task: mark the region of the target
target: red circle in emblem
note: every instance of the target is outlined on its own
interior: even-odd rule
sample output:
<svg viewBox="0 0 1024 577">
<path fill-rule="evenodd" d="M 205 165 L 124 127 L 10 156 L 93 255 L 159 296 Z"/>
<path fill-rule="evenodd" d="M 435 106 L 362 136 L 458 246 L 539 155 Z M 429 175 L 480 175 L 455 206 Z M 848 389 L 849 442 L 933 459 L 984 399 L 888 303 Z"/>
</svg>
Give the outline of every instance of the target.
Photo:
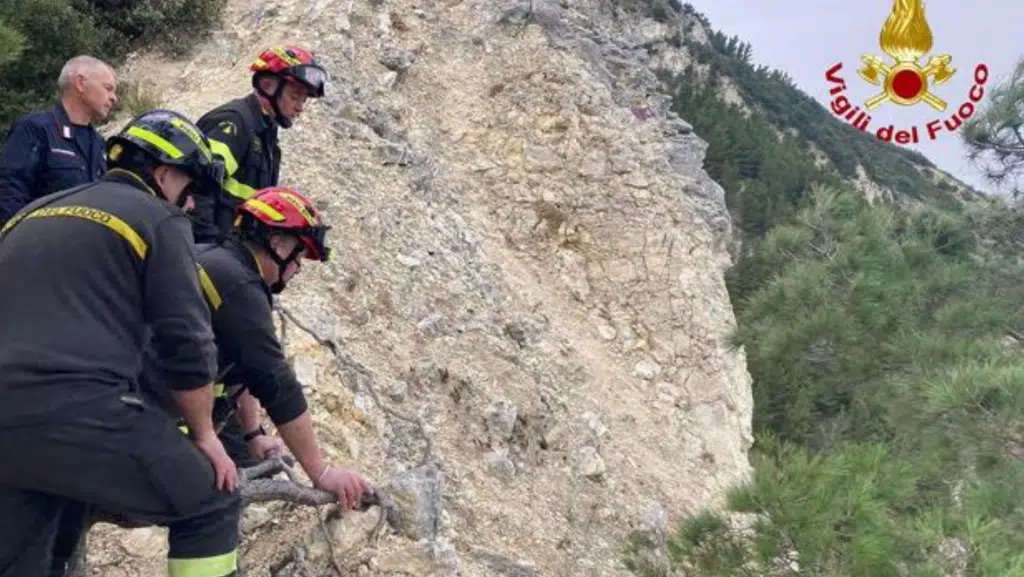
<svg viewBox="0 0 1024 577">
<path fill-rule="evenodd" d="M 892 89 L 895 94 L 901 98 L 908 100 L 912 99 L 920 94 L 924 84 L 922 79 L 919 73 L 913 70 L 902 70 L 896 73 L 892 81 Z"/>
</svg>

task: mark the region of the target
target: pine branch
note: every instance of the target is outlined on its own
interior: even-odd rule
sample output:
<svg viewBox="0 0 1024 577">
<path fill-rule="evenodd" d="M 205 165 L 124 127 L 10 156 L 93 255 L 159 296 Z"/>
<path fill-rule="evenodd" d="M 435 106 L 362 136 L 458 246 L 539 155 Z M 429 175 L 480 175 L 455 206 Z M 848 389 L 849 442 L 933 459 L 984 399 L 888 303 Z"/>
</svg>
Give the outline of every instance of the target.
<svg viewBox="0 0 1024 577">
<path fill-rule="evenodd" d="M 266 460 L 252 467 L 239 470 L 240 484 L 239 489 L 242 501 L 244 506 L 254 503 L 273 501 L 285 501 L 298 504 L 318 506 L 336 501 L 334 494 L 316 488 L 304 486 L 296 482 L 293 477 L 286 480 L 260 478 L 282 472 L 290 472 L 290 467 L 284 458 L 280 457 Z"/>
<path fill-rule="evenodd" d="M 243 508 L 251 504 L 275 501 L 318 507 L 336 502 L 335 494 L 299 483 L 291 468 L 294 462 L 290 456 L 281 456 L 265 460 L 253 466 L 239 470 L 239 490 Z M 369 536 L 369 544 L 375 547 L 386 526 L 397 528 L 401 520 L 400 512 L 392 499 L 386 492 L 376 489 L 368 493 L 363 493 L 358 511 L 365 511 L 374 506 L 379 507 L 379 518 Z M 85 560 L 87 529 L 82 535 L 76 551 L 68 565 L 65 577 L 87 577 L 88 572 Z M 91 517 L 89 526 L 99 522 L 105 522 L 127 529 L 147 527 L 150 523 L 141 523 L 120 516 L 97 512 Z M 330 536 L 326 529 L 323 518 L 318 512 L 318 519 L 329 549 L 333 549 Z M 280 473 L 286 473 L 290 479 L 277 479 L 265 478 Z M 336 570 L 342 574 L 332 550 L 331 557 Z M 338 516 L 342 513 L 336 509 L 327 516 Z"/>
</svg>

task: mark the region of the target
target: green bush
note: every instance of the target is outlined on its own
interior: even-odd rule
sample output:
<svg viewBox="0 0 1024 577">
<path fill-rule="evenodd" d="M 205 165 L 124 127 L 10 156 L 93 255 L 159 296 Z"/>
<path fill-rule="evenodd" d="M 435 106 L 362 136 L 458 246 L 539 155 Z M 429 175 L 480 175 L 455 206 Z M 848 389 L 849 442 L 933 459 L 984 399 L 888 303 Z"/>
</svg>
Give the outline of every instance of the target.
<svg viewBox="0 0 1024 577">
<path fill-rule="evenodd" d="M 0 66 L 17 59 L 20 55 L 25 43 L 25 38 L 20 32 L 10 27 L 0 18 Z"/>
<path fill-rule="evenodd" d="M 627 10 L 653 19 L 659 22 L 666 23 L 670 21 L 672 15 L 678 12 L 672 5 L 671 0 L 617 0 L 618 4 Z"/>
<path fill-rule="evenodd" d="M 796 130 L 804 148 L 811 143 L 828 158 L 839 175 L 847 179 L 856 177 L 858 166 L 862 166 L 872 180 L 902 195 L 914 198 L 947 201 L 951 196 L 947 190 L 937 188 L 916 169 L 920 166 L 933 167 L 932 163 L 921 154 L 913 150 L 880 141 L 875 136 L 856 129 L 838 120 L 821 104 L 797 88 L 792 79 L 785 73 L 752 63 L 752 46 L 734 36 L 730 37 L 718 31 L 710 30 L 707 43 L 691 34 L 682 35 L 682 43 L 695 60 L 709 69 L 712 78 L 702 87 L 718 90 L 717 77 L 727 77 L 745 102 L 755 110 L 761 122 L 766 122 L 779 131 Z M 707 113 L 702 102 L 679 103 L 677 112 L 689 120 Z M 688 78 L 669 83 L 670 90 L 686 89 L 691 91 L 698 89 Z M 684 13 L 710 29 L 710 22 L 688 5 L 684 5 Z"/>
<path fill-rule="evenodd" d="M 981 204 L 955 214 L 931 206 L 908 210 L 866 203 L 855 191 L 813 188 L 805 207 L 759 242 L 747 261 L 768 272 L 737 308 L 736 345 L 744 345 L 752 375 L 758 440 L 752 453 L 756 479 L 728 496 L 730 510 L 761 515 L 751 543 L 742 547 L 711 511 L 687 521 L 671 541 L 669 563 L 676 567 L 696 566 L 703 577 L 762 576 L 786 551 L 798 551 L 801 574 L 827 577 L 944 576 L 951 562 L 938 551 L 943 541 L 964 543 L 967 574 L 978 577 L 1014 576 L 1024 570 L 1024 466 L 1018 455 L 1024 448 L 1024 355 L 1003 342 L 1006 331 L 1021 322 L 1024 268 L 1017 258 L 1015 241 L 1024 223 L 1019 215 L 996 203 Z M 633 562 L 649 577 L 665 573 L 635 558 Z"/>
<path fill-rule="evenodd" d="M 109 49 L 113 53 L 120 55 L 142 46 L 153 46 L 172 56 L 187 52 L 212 28 L 218 23 L 227 0 L 73 0 L 78 11 L 91 17 L 103 28 L 114 33 L 116 41 Z"/>
<path fill-rule="evenodd" d="M 100 53 L 107 36 L 97 28 L 92 20 L 71 8 L 65 0 L 4 0 L 0 5 L 0 19 L 23 40 L 21 54 L 0 66 L 0 126 L 5 134 L 8 123 L 21 114 L 55 99 L 57 76 L 66 60 L 78 53 Z"/>
<path fill-rule="evenodd" d="M 751 65 L 751 46 L 712 31 L 710 46 L 684 34 L 682 41 L 709 74 L 702 78 L 692 68 L 677 78 L 661 78 L 674 91 L 673 107 L 708 144 L 704 169 L 726 190 L 726 203 L 744 243 L 727 283 L 738 325 L 731 344 L 744 347 L 753 382 L 755 442 L 750 455 L 756 473 L 752 482 L 729 493 L 727 511 L 704 511 L 685 521 L 668 540 L 664 558 L 650 553 L 657 545 L 638 536 L 627 550 L 626 564 L 641 576 L 761 577 L 785 575 L 789 552 L 798 553 L 799 574 L 817 577 L 944 577 L 960 571 L 975 577 L 1024 575 L 1024 428 L 1024 356 L 1018 346 L 1004 343 L 1006 333 L 1024 334 L 1024 259 L 1024 215 L 998 201 L 957 202 L 952 187 L 937 185 L 918 168 L 931 165 L 920 154 L 883 143 L 843 124 L 794 86 L 786 74 Z M 872 203 L 844 183 L 861 166 L 874 181 L 920 203 Z M 727 76 L 754 113 L 746 114 L 720 97 L 719 78 Z M 726 514 L 747 513 L 759 520 L 747 535 L 738 534 Z M 707 20 L 687 5 L 684 12 L 708 28 Z M 819 166 L 814 148 L 832 162 Z"/>
<path fill-rule="evenodd" d="M 0 48 L 13 47 L 0 57 L 0 134 L 5 133 L 11 121 L 29 111 L 47 106 L 55 101 L 57 77 L 64 63 L 73 56 L 85 53 L 99 57 L 116 66 L 133 50 L 154 47 L 177 57 L 188 54 L 197 43 L 219 20 L 225 0 L 3 0 L 0 4 Z"/>
</svg>

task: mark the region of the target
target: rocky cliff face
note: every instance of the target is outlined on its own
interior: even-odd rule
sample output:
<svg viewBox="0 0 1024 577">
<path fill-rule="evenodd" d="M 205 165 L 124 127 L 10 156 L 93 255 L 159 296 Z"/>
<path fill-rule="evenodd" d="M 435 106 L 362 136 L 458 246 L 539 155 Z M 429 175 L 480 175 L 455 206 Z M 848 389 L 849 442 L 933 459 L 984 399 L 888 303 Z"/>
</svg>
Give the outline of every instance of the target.
<svg viewBox="0 0 1024 577">
<path fill-rule="evenodd" d="M 296 127 L 283 133 L 284 181 L 305 190 L 325 208 L 340 259 L 327 265 L 309 264 L 280 303 L 321 336 L 339 342 L 345 363 L 289 323 L 285 337 L 331 459 L 349 464 L 394 492 L 406 515 L 403 530 L 370 547 L 363 535 L 377 518 L 373 510 L 319 526 L 314 508 L 251 506 L 244 523 L 246 575 L 290 574 L 280 563 L 298 547 L 308 563 L 330 575 L 329 550 L 354 575 L 628 576 L 619 563 L 620 551 L 633 531 L 661 534 L 689 511 L 720 502 L 727 487 L 747 478 L 752 400 L 743 354 L 727 349 L 726 335 L 735 323 L 723 280 L 731 231 L 722 191 L 701 169 L 704 146 L 683 120 L 667 114 L 653 73 L 643 58 L 659 25 L 619 16 L 609 1 L 516 2 L 406 0 L 230 3 L 223 27 L 190 63 L 139 55 L 123 73 L 194 119 L 210 106 L 248 91 L 247 63 L 267 43 L 298 41 L 318 51 L 335 78 L 328 98 L 311 104 Z M 163 532 L 152 529 L 125 531 L 102 527 L 91 533 L 90 562 L 96 575 L 162 575 Z"/>
</svg>

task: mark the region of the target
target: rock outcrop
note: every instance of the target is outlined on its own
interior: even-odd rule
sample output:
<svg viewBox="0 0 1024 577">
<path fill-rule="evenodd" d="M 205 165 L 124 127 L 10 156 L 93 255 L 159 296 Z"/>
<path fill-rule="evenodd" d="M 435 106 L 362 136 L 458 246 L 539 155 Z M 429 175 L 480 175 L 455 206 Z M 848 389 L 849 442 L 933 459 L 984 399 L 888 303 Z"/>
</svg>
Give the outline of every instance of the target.
<svg viewBox="0 0 1024 577">
<path fill-rule="evenodd" d="M 630 533 L 662 534 L 683 515 L 721 502 L 726 488 L 747 478 L 752 402 L 744 356 L 726 345 L 734 320 L 724 282 L 731 231 L 722 189 L 701 170 L 705 144 L 668 108 L 649 63 L 665 61 L 665 26 L 618 13 L 610 1 L 323 0 L 252 3 L 230 0 L 224 25 L 190 62 L 172 62 L 140 54 L 123 73 L 191 117 L 250 88 L 246 65 L 266 44 L 296 40 L 316 50 L 334 76 L 328 97 L 310 104 L 296 127 L 283 132 L 283 181 L 310 193 L 326 211 L 339 258 L 329 265 L 308 264 L 280 303 L 321 337 L 337 341 L 344 363 L 288 322 L 285 335 L 331 460 L 349 464 L 394 493 L 405 514 L 401 528 L 370 548 L 364 536 L 377 517 L 373 510 L 320 524 L 313 509 L 280 505 L 251 507 L 243 523 L 246 576 L 289 574 L 282 562 L 298 551 L 308 564 L 330 574 L 330 554 L 355 575 L 628 576 L 618 559 Z M 89 537 L 93 575 L 163 575 L 163 530 L 96 528 Z"/>
</svg>

